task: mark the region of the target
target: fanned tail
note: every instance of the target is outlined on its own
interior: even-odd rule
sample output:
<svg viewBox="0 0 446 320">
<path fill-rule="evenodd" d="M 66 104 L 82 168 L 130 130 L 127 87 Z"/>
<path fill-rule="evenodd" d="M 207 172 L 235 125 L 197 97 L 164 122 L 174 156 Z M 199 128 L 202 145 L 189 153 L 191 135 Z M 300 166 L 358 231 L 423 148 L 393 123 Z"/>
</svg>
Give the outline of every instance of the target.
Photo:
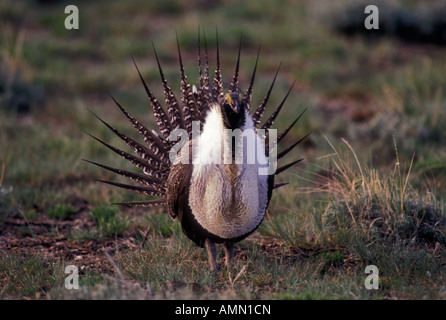
<svg viewBox="0 0 446 320">
<path fill-rule="evenodd" d="M 121 111 L 138 131 L 138 133 L 142 136 L 144 140 L 148 145 L 150 149 L 154 152 L 154 154 L 160 158 L 164 164 L 168 164 L 169 161 L 168 156 L 168 151 L 171 146 L 171 142 L 162 138 L 155 133 L 133 117 L 115 100 L 113 96 L 110 95 L 112 99 Z"/>
<path fill-rule="evenodd" d="M 103 180 L 98 179 L 98 181 L 104 183 L 119 187 L 124 189 L 133 191 L 135 192 L 144 194 L 152 196 L 165 196 L 165 191 L 160 191 L 155 188 L 146 186 L 137 186 L 126 184 L 119 183 L 111 181 Z"/>
<path fill-rule="evenodd" d="M 160 171 L 159 168 L 153 166 L 142 158 L 137 157 L 119 149 L 114 147 L 98 138 L 86 132 L 88 135 L 108 148 L 122 157 L 130 162 L 138 168 L 142 170 L 145 174 L 152 175 L 156 177 L 161 179 L 166 178 L 165 172 Z"/>
<path fill-rule="evenodd" d="M 199 83 L 199 88 L 194 88 L 197 90 L 194 93 L 196 104 L 196 119 L 200 121 L 202 121 L 201 120 L 203 116 L 204 100 L 203 91 L 204 81 L 203 74 L 203 70 L 201 54 L 201 37 L 200 26 L 198 26 L 198 32 L 197 49 L 198 61 Z"/>
<path fill-rule="evenodd" d="M 153 113 L 157 124 L 160 131 L 164 138 L 167 139 L 172 129 L 172 125 L 166 112 L 159 102 L 149 89 L 138 68 L 132 55 L 132 59 L 141 81 L 145 89 L 147 95 L 151 103 L 153 109 Z M 133 121 L 126 112 L 124 112 L 123 108 L 117 103 L 115 99 L 113 99 L 115 102 L 134 125 Z"/>
<path fill-rule="evenodd" d="M 277 143 L 278 145 L 281 141 L 292 128 L 298 121 L 306 111 L 307 109 L 306 107 L 301 113 L 291 124 L 291 125 L 280 134 L 279 135 L 277 139 Z"/>
<path fill-rule="evenodd" d="M 99 180 L 104 183 L 139 193 L 151 196 L 165 196 L 167 179 L 170 168 L 170 163 L 168 153 L 168 146 L 167 141 L 157 135 L 129 114 L 113 97 L 111 97 L 119 108 L 138 131 L 148 145 L 147 147 L 124 134 L 110 125 L 93 112 L 91 113 L 108 128 L 129 146 L 131 147 L 138 156 L 136 156 L 117 148 L 94 136 L 88 133 L 87 134 L 106 147 L 130 162 L 144 172 L 143 173 L 133 172 L 121 169 L 115 168 L 89 160 L 83 160 L 89 163 L 95 165 L 141 184 L 137 185 L 125 184 L 113 181 Z M 120 205 L 151 206 L 160 205 L 165 203 L 165 198 L 138 202 L 129 202 L 115 203 Z"/>
<path fill-rule="evenodd" d="M 140 173 L 132 172 L 121 169 L 115 168 L 102 164 L 88 160 L 84 159 L 84 161 L 103 168 L 107 170 L 135 181 L 142 184 L 148 185 L 156 189 L 162 193 L 165 189 L 165 181 L 159 178 L 154 177 L 149 175 Z"/>
<path fill-rule="evenodd" d="M 252 92 L 255 79 L 258 62 L 260 53 L 260 45 L 257 54 L 255 65 L 253 71 L 249 85 L 245 93 L 244 97 L 246 104 L 247 109 L 250 110 L 251 104 Z"/>
<path fill-rule="evenodd" d="M 269 89 L 266 95 L 259 106 L 255 111 L 252 117 L 257 128 L 260 123 L 264 113 L 266 105 L 268 101 L 279 71 L 280 65 L 279 66 Z M 296 80 L 295 80 L 290 87 L 284 98 L 265 122 L 261 127 L 261 129 L 270 129 L 273 125 L 276 119 L 283 107 L 293 88 L 295 84 Z M 275 147 L 277 147 L 282 140 L 303 115 L 307 109 L 304 109 L 294 121 L 277 137 L 277 141 Z M 281 159 L 298 145 L 312 133 L 309 133 L 282 151 L 277 155 L 277 162 Z M 277 168 L 274 174 L 276 176 L 295 165 L 303 160 L 302 158 Z M 288 183 L 282 183 L 274 186 L 273 185 L 273 189 L 277 188 Z M 266 148 L 267 153 L 269 154 L 269 146 L 267 143 Z"/>
<path fill-rule="evenodd" d="M 132 207 L 151 207 L 155 206 L 166 205 L 166 199 L 162 198 L 164 199 L 157 199 L 144 201 L 126 202 L 116 202 L 110 204 L 125 206 Z"/>
<path fill-rule="evenodd" d="M 259 125 L 264 113 L 266 105 L 268 101 L 273 88 L 279 71 L 281 66 L 281 64 L 279 64 L 278 68 L 272 82 L 268 91 L 266 95 L 263 99 L 261 103 L 257 108 L 254 113 L 253 112 L 252 118 L 256 127 Z"/>
<path fill-rule="evenodd" d="M 192 122 L 196 120 L 203 122 L 207 111 L 213 103 L 219 101 L 223 96 L 223 86 L 220 61 L 220 51 L 218 39 L 218 32 L 216 28 L 216 65 L 213 79 L 210 78 L 207 43 L 204 29 L 202 29 L 204 44 L 204 57 L 202 57 L 201 36 L 201 30 L 198 26 L 198 65 L 199 79 L 198 88 L 190 84 L 185 72 L 177 34 L 177 45 L 181 84 L 181 96 L 179 101 L 175 96 L 164 75 L 158 55 L 152 41 L 153 49 L 163 88 L 165 107 L 160 102 L 154 95 L 143 78 L 134 58 L 132 59 L 153 110 L 154 119 L 158 128 L 157 132 L 148 128 L 129 113 L 110 95 L 117 106 L 138 132 L 146 144 L 139 142 L 123 133 L 103 120 L 93 112 L 94 116 L 133 150 L 135 154 L 131 154 L 87 133 L 91 137 L 141 170 L 143 172 L 134 172 L 109 166 L 89 160 L 85 161 L 133 181 L 138 185 L 124 183 L 99 179 L 103 183 L 149 196 L 158 198 L 145 201 L 127 202 L 114 202 L 119 205 L 148 207 L 166 204 L 167 182 L 172 164 L 170 160 L 169 153 L 175 142 L 167 140 L 174 129 L 185 129 L 191 138 Z M 264 123 L 260 126 L 267 105 L 282 64 L 279 64 L 269 89 L 258 107 L 251 113 L 255 128 L 270 129 L 278 116 L 293 88 L 295 81 L 291 86 L 283 99 Z M 251 107 L 251 101 L 253 89 L 260 53 L 260 45 L 248 87 L 242 96 L 248 111 Z M 229 88 L 230 93 L 239 93 L 240 61 L 242 42 L 241 34 L 236 65 Z M 270 188 L 269 195 L 275 189 L 288 184 L 288 182 L 274 184 L 274 177 L 304 160 L 298 159 L 278 167 L 274 175 L 269 177 Z M 278 135 L 276 148 L 308 109 L 304 109 L 299 115 L 285 130 Z M 303 137 L 278 153 L 277 160 L 281 160 L 306 138 L 308 134 Z M 269 143 L 265 149 L 269 155 Z"/>
<path fill-rule="evenodd" d="M 264 129 L 270 129 L 274 123 L 275 120 L 282 108 L 292 90 L 294 86 L 296 81 L 294 81 L 291 86 L 289 90 L 282 101 L 279 105 L 273 112 L 267 120 L 262 126 L 261 128 Z"/>
<path fill-rule="evenodd" d="M 235 93 L 237 93 L 238 89 L 239 82 L 238 77 L 239 79 L 239 71 L 240 59 L 242 40 L 242 34 L 240 37 L 239 49 L 238 52 L 238 56 L 236 64 L 236 68 L 233 77 L 230 87 L 230 92 Z"/>
<path fill-rule="evenodd" d="M 219 44 L 218 37 L 218 29 L 216 29 L 216 43 L 217 57 L 215 73 L 214 72 L 213 88 L 214 94 L 213 92 L 214 97 L 214 101 L 219 101 L 223 96 L 223 88 L 221 71 L 220 60 Z"/>
<path fill-rule="evenodd" d="M 205 63 L 204 74 L 202 78 L 200 79 L 201 91 L 201 96 L 203 101 L 202 106 L 202 115 L 204 115 L 209 108 L 210 101 L 214 99 L 210 84 L 209 65 L 208 53 L 207 42 L 205 32 L 203 28 L 203 34 L 205 50 Z"/>
<path fill-rule="evenodd" d="M 192 127 L 192 121 L 196 119 L 196 104 L 194 95 L 190 84 L 185 73 L 181 55 L 178 37 L 177 34 L 177 43 L 179 60 L 181 80 L 181 100 L 183 108 L 184 122 L 186 131 L 189 133 L 189 137 L 191 137 Z"/>
<path fill-rule="evenodd" d="M 137 153 L 140 157 L 148 162 L 152 166 L 156 168 L 161 169 L 166 165 L 168 165 L 168 163 L 162 160 L 160 156 L 156 155 L 152 150 L 144 146 L 135 140 L 127 136 L 111 126 L 94 113 L 92 111 L 92 114 L 120 138 Z M 103 142 L 98 139 L 98 141 Z"/>
<path fill-rule="evenodd" d="M 163 72 L 161 66 L 153 41 L 152 44 L 159 71 L 163 86 L 164 90 L 165 101 L 172 126 L 172 130 L 179 129 L 186 129 L 185 121 L 182 109 L 175 96 L 172 90 L 168 84 Z"/>
</svg>

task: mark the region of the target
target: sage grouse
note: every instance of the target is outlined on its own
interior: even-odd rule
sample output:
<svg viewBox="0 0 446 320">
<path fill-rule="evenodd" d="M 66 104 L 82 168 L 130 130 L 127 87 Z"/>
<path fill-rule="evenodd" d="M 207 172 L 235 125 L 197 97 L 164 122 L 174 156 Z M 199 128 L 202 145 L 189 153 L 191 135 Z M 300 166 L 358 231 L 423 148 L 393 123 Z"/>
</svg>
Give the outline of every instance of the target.
<svg viewBox="0 0 446 320">
<path fill-rule="evenodd" d="M 213 79 L 210 78 L 206 38 L 204 37 L 204 53 L 200 52 L 200 31 L 198 41 L 198 62 L 199 82 L 198 87 L 190 84 L 184 70 L 179 44 L 177 40 L 181 81 L 181 97 L 177 99 L 165 78 L 154 45 L 153 48 L 163 86 L 166 109 L 147 86 L 134 60 L 135 66 L 152 107 L 158 131 L 151 130 L 131 115 L 112 97 L 115 103 L 144 139 L 144 145 L 114 128 L 97 116 L 100 121 L 135 151 L 136 155 L 125 152 L 97 138 L 92 137 L 139 168 L 143 173 L 127 171 L 91 161 L 87 161 L 117 174 L 136 181 L 139 185 L 99 180 L 108 184 L 155 197 L 143 202 L 121 202 L 116 204 L 131 206 L 148 206 L 166 205 L 172 219 L 178 218 L 186 236 L 201 247 L 206 247 L 211 270 L 218 270 L 215 243 L 223 243 L 227 266 L 233 257 L 233 245 L 255 231 L 263 220 L 273 189 L 285 184 L 274 184 L 274 177 L 303 159 L 298 159 L 278 168 L 271 156 L 274 152 L 278 161 L 303 140 L 306 136 L 279 153 L 275 148 L 299 119 L 305 110 L 283 132 L 272 139 L 270 129 L 291 91 L 292 86 L 282 101 L 267 119 L 261 124 L 265 109 L 275 82 L 280 65 L 265 96 L 258 107 L 251 113 L 251 98 L 259 54 L 247 89 L 242 94 L 239 84 L 240 43 L 235 71 L 227 93 L 223 93 L 223 84 L 220 66 L 218 39 L 216 45 L 216 67 Z M 255 132 L 254 138 L 249 139 L 248 131 Z M 238 130 L 239 135 L 233 133 Z"/>
</svg>

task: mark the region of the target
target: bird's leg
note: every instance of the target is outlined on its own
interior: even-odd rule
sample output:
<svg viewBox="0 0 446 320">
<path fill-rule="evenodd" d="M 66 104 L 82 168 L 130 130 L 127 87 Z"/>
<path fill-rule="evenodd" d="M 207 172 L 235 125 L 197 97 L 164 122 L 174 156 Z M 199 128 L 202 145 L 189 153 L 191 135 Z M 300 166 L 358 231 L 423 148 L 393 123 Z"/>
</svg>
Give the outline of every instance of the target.
<svg viewBox="0 0 446 320">
<path fill-rule="evenodd" d="M 234 254 L 234 242 L 230 241 L 224 243 L 224 250 L 226 259 L 225 263 L 228 268 L 233 258 Z"/>
<path fill-rule="evenodd" d="M 218 266 L 216 260 L 216 247 L 214 243 L 211 240 L 207 239 L 206 238 L 205 244 L 206 250 L 207 248 L 208 258 L 209 262 L 211 271 L 215 271 L 218 270 Z"/>
</svg>

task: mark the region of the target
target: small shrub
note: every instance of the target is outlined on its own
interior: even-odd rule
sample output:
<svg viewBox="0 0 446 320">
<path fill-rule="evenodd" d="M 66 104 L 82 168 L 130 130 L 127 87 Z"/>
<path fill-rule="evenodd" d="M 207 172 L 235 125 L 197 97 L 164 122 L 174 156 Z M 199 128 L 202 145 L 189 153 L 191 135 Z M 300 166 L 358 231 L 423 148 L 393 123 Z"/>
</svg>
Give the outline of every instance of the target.
<svg viewBox="0 0 446 320">
<path fill-rule="evenodd" d="M 445 209 L 443 205 L 436 202 L 432 196 L 428 197 L 422 195 L 410 186 L 409 179 L 412 163 L 407 170 L 403 170 L 398 163 L 391 174 L 383 175 L 372 169 L 363 168 L 358 161 L 353 149 L 347 143 L 356 161 L 355 165 L 348 161 L 336 150 L 336 158 L 332 159 L 334 168 L 333 177 L 328 184 L 328 188 L 331 195 L 331 200 L 324 215 L 324 229 L 336 232 L 341 229 L 359 229 L 369 241 L 388 239 L 393 241 L 397 239 L 405 239 L 427 244 L 446 243 L 446 224 Z"/>
<path fill-rule="evenodd" d="M 442 215 L 441 208 L 433 207 L 431 203 L 410 197 L 403 202 L 403 209 L 401 214 L 398 209 L 399 205 L 397 199 L 393 199 L 395 202 L 395 208 L 390 206 L 376 201 L 376 200 L 364 198 L 357 202 L 346 200 L 335 201 L 330 204 L 325 217 L 325 229 L 334 231 L 340 228 L 353 228 L 358 227 L 366 231 L 368 238 L 391 239 L 405 239 L 415 241 L 419 243 L 435 244 L 437 241 L 441 244 L 446 244 L 446 218 Z M 352 215 L 355 219 L 353 222 Z"/>
<path fill-rule="evenodd" d="M 406 237 L 417 241 L 418 242 L 435 243 L 446 244 L 446 219 L 443 215 L 440 208 L 436 208 L 432 204 L 419 200 L 406 200 L 403 206 L 404 214 L 402 218 L 396 226 L 396 231 L 402 238 Z"/>
<path fill-rule="evenodd" d="M 22 79 L 19 73 L 15 73 L 3 64 L 0 64 L 0 109 L 3 109 L 7 111 L 12 111 L 18 113 L 26 113 L 31 111 L 34 107 L 43 105 L 43 91 L 40 86 L 27 82 Z"/>
</svg>

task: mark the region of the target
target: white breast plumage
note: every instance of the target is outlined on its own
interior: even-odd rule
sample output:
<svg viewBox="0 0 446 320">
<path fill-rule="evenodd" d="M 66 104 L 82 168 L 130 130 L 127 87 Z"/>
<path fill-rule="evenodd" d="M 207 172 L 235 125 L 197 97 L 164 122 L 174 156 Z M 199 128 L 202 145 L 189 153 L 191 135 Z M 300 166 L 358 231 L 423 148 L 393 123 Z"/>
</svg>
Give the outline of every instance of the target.
<svg viewBox="0 0 446 320">
<path fill-rule="evenodd" d="M 212 107 L 205 121 L 202 133 L 197 142 L 193 152 L 193 167 L 189 203 L 196 219 L 208 231 L 223 238 L 229 239 L 237 237 L 247 233 L 256 228 L 263 218 L 265 213 L 267 198 L 267 176 L 259 176 L 258 172 L 259 164 L 234 164 L 228 164 L 227 151 L 232 149 L 224 135 L 222 116 L 218 107 Z M 247 112 L 244 129 L 253 129 L 251 117 Z M 264 148 L 263 143 L 256 146 Z M 261 143 L 260 139 L 256 140 Z"/>
</svg>

